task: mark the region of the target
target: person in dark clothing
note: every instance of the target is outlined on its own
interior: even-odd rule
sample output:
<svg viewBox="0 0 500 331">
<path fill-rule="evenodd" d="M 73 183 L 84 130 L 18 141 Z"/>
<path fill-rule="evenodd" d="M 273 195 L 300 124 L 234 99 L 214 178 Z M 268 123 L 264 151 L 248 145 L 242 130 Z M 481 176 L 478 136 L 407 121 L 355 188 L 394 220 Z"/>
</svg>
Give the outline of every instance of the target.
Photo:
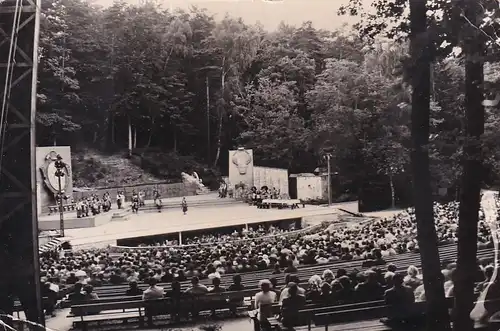
<svg viewBox="0 0 500 331">
<path fill-rule="evenodd" d="M 298 294 L 298 287 L 296 283 L 288 283 L 288 288 L 289 296 L 283 300 L 281 310 L 282 322 L 285 327 L 293 327 L 300 324 L 298 311 L 304 306 L 306 301 L 305 297 Z"/>
<path fill-rule="evenodd" d="M 66 280 L 66 284 L 71 285 L 76 284 L 78 282 L 78 278 L 76 277 L 74 272 L 71 272 L 67 279 Z"/>
<path fill-rule="evenodd" d="M 381 251 L 377 249 L 373 253 L 373 257 L 364 261 L 362 264 L 363 269 L 364 268 L 368 268 L 380 265 L 382 265 L 386 264 L 386 262 L 382 257 Z"/>
<path fill-rule="evenodd" d="M 171 313 L 171 318 L 175 321 L 179 321 L 180 319 L 180 302 L 182 294 L 181 285 L 181 284 L 178 280 L 174 279 L 171 284 L 171 290 L 166 293 L 166 297 L 170 298 L 172 303 L 171 308 L 170 315 Z"/>
<path fill-rule="evenodd" d="M 384 293 L 382 285 L 377 281 L 377 274 L 370 270 L 366 272 L 366 280 L 363 282 L 358 284 L 355 289 L 356 295 L 356 299 L 359 301 L 371 301 L 378 300 L 382 298 Z"/>
<path fill-rule="evenodd" d="M 120 274 L 114 271 L 111 275 L 110 278 L 110 283 L 113 285 L 119 285 L 123 283 L 124 281 Z"/>
<path fill-rule="evenodd" d="M 395 274 L 393 277 L 393 287 L 385 291 L 384 297 L 386 304 L 391 307 L 391 312 L 389 317 L 388 315 L 388 321 L 395 322 L 405 322 L 413 320 L 415 316 L 413 312 L 413 305 L 415 301 L 415 297 L 413 291 L 410 287 L 403 285 L 403 277 L 399 274 Z"/>
<path fill-rule="evenodd" d="M 128 296 L 137 296 L 142 295 L 143 291 L 138 287 L 138 283 L 136 281 L 133 281 L 129 282 L 129 288 L 127 289 L 125 294 Z"/>
<path fill-rule="evenodd" d="M 228 287 L 228 291 L 242 291 L 246 288 L 241 284 L 242 280 L 241 275 L 237 274 L 233 276 L 233 283 Z M 242 306 L 244 300 L 243 296 L 240 298 L 231 298 L 229 302 L 230 310 L 230 311 L 232 315 L 236 315 L 237 309 L 238 306 Z"/>
<path fill-rule="evenodd" d="M 293 273 L 297 272 L 297 268 L 293 265 L 293 261 L 292 260 L 288 260 L 287 262 L 287 266 L 284 271 L 286 273 Z"/>
<path fill-rule="evenodd" d="M 83 289 L 83 284 L 77 282 L 74 286 L 73 291 L 68 297 L 69 300 L 72 306 L 76 305 L 85 301 L 85 295 L 86 294 L 82 293 Z M 75 315 L 79 315 L 78 314 L 75 310 L 71 309 L 71 313 Z"/>
<path fill-rule="evenodd" d="M 51 283 L 47 282 L 43 284 L 42 291 L 41 290 L 42 297 L 46 298 L 43 302 L 44 309 L 47 316 L 51 316 L 54 317 L 55 315 L 55 311 L 54 313 L 56 302 L 57 304 L 57 293 L 53 291 L 50 287 L 50 284 Z"/>
</svg>

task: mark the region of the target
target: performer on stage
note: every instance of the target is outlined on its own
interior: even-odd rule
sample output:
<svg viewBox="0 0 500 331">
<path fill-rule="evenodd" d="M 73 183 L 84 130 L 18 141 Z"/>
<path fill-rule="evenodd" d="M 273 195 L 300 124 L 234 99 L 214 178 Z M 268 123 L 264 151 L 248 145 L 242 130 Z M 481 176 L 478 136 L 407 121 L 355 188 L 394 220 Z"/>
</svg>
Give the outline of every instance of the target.
<svg viewBox="0 0 500 331">
<path fill-rule="evenodd" d="M 116 199 L 117 205 L 119 210 L 120 209 L 121 209 L 123 204 L 125 201 L 124 196 L 122 192 L 118 192 Z"/>
<path fill-rule="evenodd" d="M 154 201 L 154 203 L 159 212 L 161 212 L 162 207 L 162 203 L 160 194 L 156 189 L 153 193 Z"/>
<path fill-rule="evenodd" d="M 139 198 L 138 194 L 134 191 L 133 190 L 132 199 L 132 210 L 137 213 L 139 208 Z"/>
<path fill-rule="evenodd" d="M 182 202 L 182 210 L 185 216 L 187 213 L 188 207 L 187 202 L 185 197 L 183 197 Z"/>
</svg>

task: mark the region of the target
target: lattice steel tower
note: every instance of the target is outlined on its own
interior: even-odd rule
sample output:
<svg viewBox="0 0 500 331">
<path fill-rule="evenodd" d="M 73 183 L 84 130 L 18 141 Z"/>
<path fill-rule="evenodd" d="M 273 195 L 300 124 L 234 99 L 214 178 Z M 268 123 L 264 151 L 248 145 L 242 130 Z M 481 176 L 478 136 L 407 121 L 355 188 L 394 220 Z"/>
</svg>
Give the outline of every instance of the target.
<svg viewBox="0 0 500 331">
<path fill-rule="evenodd" d="M 38 46 L 40 18 L 40 0 L 0 0 L 0 153 L 0 309 L 7 312 L 11 311 L 12 298 L 18 298 L 23 306 L 27 319 L 40 324 L 44 324 L 40 288 L 38 252 L 38 224 L 36 202 L 35 137 L 35 122 Z"/>
</svg>

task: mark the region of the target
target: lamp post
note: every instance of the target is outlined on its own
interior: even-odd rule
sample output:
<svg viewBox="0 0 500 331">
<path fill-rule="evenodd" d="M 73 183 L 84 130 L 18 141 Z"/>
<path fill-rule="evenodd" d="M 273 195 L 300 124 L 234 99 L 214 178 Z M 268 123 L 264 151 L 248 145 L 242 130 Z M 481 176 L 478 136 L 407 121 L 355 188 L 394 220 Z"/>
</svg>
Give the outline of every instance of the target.
<svg viewBox="0 0 500 331">
<path fill-rule="evenodd" d="M 331 204 L 331 167 L 330 160 L 332 155 L 330 154 L 332 153 L 326 153 L 324 156 L 324 157 L 327 161 L 327 169 L 328 173 L 327 177 L 328 183 L 328 206 L 332 205 Z"/>
<path fill-rule="evenodd" d="M 57 159 L 55 162 L 55 166 L 56 170 L 55 175 L 58 179 L 58 193 L 57 195 L 59 207 L 60 223 L 60 236 L 63 237 L 65 236 L 64 225 L 63 202 L 63 194 L 62 189 L 61 178 L 65 176 L 65 174 L 63 170 L 66 166 L 64 162 L 62 161 L 62 157 L 59 155 L 57 155 Z"/>
</svg>

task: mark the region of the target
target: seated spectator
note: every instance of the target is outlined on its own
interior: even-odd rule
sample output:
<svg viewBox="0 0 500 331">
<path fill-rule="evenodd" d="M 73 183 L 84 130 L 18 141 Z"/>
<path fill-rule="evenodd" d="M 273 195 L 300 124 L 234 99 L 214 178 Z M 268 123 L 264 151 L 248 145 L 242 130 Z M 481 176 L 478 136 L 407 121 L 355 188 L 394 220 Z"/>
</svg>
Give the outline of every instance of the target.
<svg viewBox="0 0 500 331">
<path fill-rule="evenodd" d="M 260 284 L 261 291 L 256 294 L 254 299 L 255 305 L 257 311 L 256 322 L 258 322 L 259 326 L 261 330 L 270 330 L 271 326 L 267 318 L 273 317 L 272 306 L 276 301 L 276 293 L 271 290 L 271 283 L 267 280 L 261 280 L 259 286 Z"/>
<path fill-rule="evenodd" d="M 412 318 L 413 312 L 412 308 L 415 301 L 415 299 L 413 291 L 410 287 L 403 284 L 403 278 L 400 274 L 395 274 L 393 278 L 393 286 L 389 289 L 385 291 L 384 298 L 387 305 L 391 306 L 391 312 L 389 318 L 389 320 L 400 322 L 405 321 Z"/>
<path fill-rule="evenodd" d="M 212 286 L 209 290 L 210 293 L 219 293 L 226 292 L 226 288 L 222 286 L 221 285 L 221 279 L 219 278 L 213 278 L 212 281 L 213 288 Z"/>
<path fill-rule="evenodd" d="M 373 301 L 381 299 L 383 296 L 383 289 L 381 285 L 377 280 L 377 274 L 371 270 L 366 271 L 366 280 L 363 282 L 358 284 L 355 289 L 357 301 Z"/>
<path fill-rule="evenodd" d="M 76 283 L 74 286 L 73 291 L 68 297 L 68 298 L 72 305 L 78 304 L 79 303 L 85 300 L 85 296 L 82 292 L 83 288 L 83 284 L 79 283 Z"/>
<path fill-rule="evenodd" d="M 245 286 L 241 284 L 242 280 L 241 275 L 237 274 L 233 276 L 233 283 L 228 287 L 228 291 L 243 291 L 245 288 Z M 232 315 L 236 315 L 237 309 L 238 306 L 242 306 L 244 301 L 244 297 L 239 298 L 231 298 L 229 302 L 230 302 L 230 311 Z"/>
<path fill-rule="evenodd" d="M 294 265 L 294 261 L 290 260 L 287 260 L 287 266 L 284 271 L 286 273 L 293 273 L 297 272 L 297 268 Z"/>
<path fill-rule="evenodd" d="M 422 284 L 422 280 L 419 276 L 419 270 L 416 266 L 410 265 L 407 270 L 407 274 L 404 278 L 404 285 L 409 286 L 413 291 L 419 286 Z"/>
<path fill-rule="evenodd" d="M 284 299 L 282 303 L 281 310 L 282 322 L 285 327 L 293 327 L 300 324 L 299 316 L 298 312 L 305 304 L 306 300 L 304 296 L 298 294 L 298 288 L 297 284 L 293 283 L 289 283 L 288 291 L 289 293 L 288 297 Z"/>
<path fill-rule="evenodd" d="M 78 282 L 78 278 L 76 277 L 74 272 L 70 272 L 69 275 L 66 280 L 66 284 L 71 285 L 76 284 Z"/>
<path fill-rule="evenodd" d="M 84 286 L 84 291 L 85 301 L 98 300 L 99 298 L 97 294 L 93 292 L 93 286 L 91 285 L 88 285 Z"/>
<path fill-rule="evenodd" d="M 98 287 L 102 286 L 102 281 L 98 276 L 97 274 L 93 273 L 92 275 L 91 273 L 90 281 L 89 279 L 88 284 L 93 286 L 94 287 Z"/>
<path fill-rule="evenodd" d="M 181 320 L 180 319 L 181 298 L 182 296 L 181 283 L 177 280 L 174 279 L 171 284 L 171 289 L 167 292 L 166 296 L 170 298 L 171 302 L 171 308 L 170 312 L 172 320 L 177 321 Z"/>
<path fill-rule="evenodd" d="M 378 265 L 382 265 L 386 264 L 386 262 L 383 258 L 380 250 L 376 249 L 377 250 L 374 250 L 372 258 L 370 258 L 366 260 L 362 263 L 362 267 L 366 268 L 373 267 Z"/>
<path fill-rule="evenodd" d="M 115 285 L 119 285 L 125 282 L 125 280 L 118 272 L 114 271 L 113 271 L 110 276 L 109 280 L 110 284 Z"/>
<path fill-rule="evenodd" d="M 226 292 L 226 288 L 222 286 L 221 287 L 221 282 L 220 278 L 214 278 L 213 277 L 212 282 L 213 287 L 209 288 L 209 293 L 222 293 Z M 221 298 L 221 300 L 219 300 L 213 301 L 213 302 L 215 306 L 220 305 L 221 303 L 226 301 L 225 298 Z M 215 316 L 215 309 L 212 309 L 212 316 Z"/>
<path fill-rule="evenodd" d="M 331 290 L 332 287 L 327 283 L 326 282 L 321 285 L 320 290 L 320 294 L 316 302 L 323 305 L 328 305 L 332 303 L 333 302 L 333 298 Z M 337 281 L 336 281 L 339 285 L 341 283 Z"/>
<path fill-rule="evenodd" d="M 322 277 L 323 281 L 328 282 L 326 283 L 331 283 L 335 278 L 335 277 L 332 271 L 328 269 L 324 271 Z"/>
<path fill-rule="evenodd" d="M 386 272 L 384 276 L 385 288 L 385 289 L 389 289 L 393 287 L 394 283 L 393 284 L 393 279 L 396 274 L 392 272 Z"/>
<path fill-rule="evenodd" d="M 272 274 L 281 274 L 281 272 L 279 264 L 275 264 L 274 266 L 274 270 L 273 270 Z"/>
<path fill-rule="evenodd" d="M 144 291 L 142 299 L 145 300 L 151 300 L 160 299 L 164 297 L 164 289 L 161 287 L 157 286 L 157 280 L 153 278 L 150 278 L 148 282 L 149 286 L 149 288 Z"/>
<path fill-rule="evenodd" d="M 279 299 L 279 304 L 281 305 L 284 299 L 286 299 L 289 295 L 289 284 L 293 283 L 298 284 L 300 283 L 299 277 L 295 275 L 291 275 L 290 278 L 290 280 L 286 287 L 282 290 Z M 306 293 L 305 289 L 301 288 L 302 287 L 297 286 L 298 295 L 304 296 L 305 298 L 305 293 Z"/>
<path fill-rule="evenodd" d="M 138 286 L 138 285 L 137 281 L 133 280 L 129 282 L 129 288 L 127 289 L 125 294 L 128 296 L 135 296 L 142 295 L 143 293 L 143 292 Z"/>
<path fill-rule="evenodd" d="M 489 265 L 485 267 L 483 271 L 485 280 L 481 282 L 477 285 L 476 290 L 478 292 L 482 292 L 489 284 L 492 278 L 494 271 L 494 267 L 493 265 Z"/>
<path fill-rule="evenodd" d="M 343 303 L 352 301 L 354 294 L 353 285 L 350 278 L 346 275 L 337 279 L 339 285 L 335 285 L 335 280 L 332 284 L 332 292 L 333 300 L 337 302 Z"/>
<path fill-rule="evenodd" d="M 42 297 L 47 298 L 43 300 L 44 309 L 46 315 L 54 317 L 55 315 L 55 306 L 57 302 L 57 293 L 50 288 L 51 283 L 49 282 L 43 282 L 42 288 L 41 291 Z"/>
<path fill-rule="evenodd" d="M 191 280 L 191 287 L 188 288 L 185 292 L 185 293 L 193 295 L 202 295 L 208 293 L 209 290 L 208 289 L 205 285 L 199 283 L 199 278 L 195 276 Z"/>
</svg>

